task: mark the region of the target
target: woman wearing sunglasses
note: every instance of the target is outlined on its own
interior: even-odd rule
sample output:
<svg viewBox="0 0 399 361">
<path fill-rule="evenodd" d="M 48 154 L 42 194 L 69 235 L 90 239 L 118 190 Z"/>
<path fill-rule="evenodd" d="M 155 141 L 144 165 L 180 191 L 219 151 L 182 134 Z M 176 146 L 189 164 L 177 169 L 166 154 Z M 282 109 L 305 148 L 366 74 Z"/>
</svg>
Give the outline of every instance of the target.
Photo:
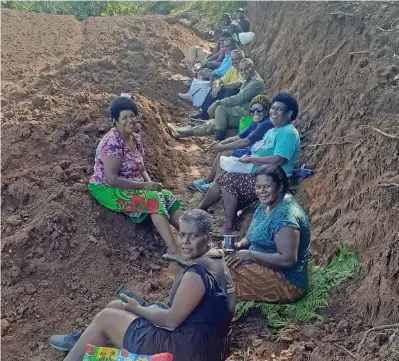
<svg viewBox="0 0 399 361">
<path fill-rule="evenodd" d="M 251 114 L 253 121 L 249 126 L 249 127 L 236 136 L 230 137 L 220 142 L 214 142 L 207 147 L 206 150 L 217 151 L 217 155 L 212 165 L 211 171 L 206 178 L 201 178 L 201 179 L 189 182 L 188 187 L 192 190 L 200 192 L 205 195 L 212 185 L 213 180 L 221 173 L 220 162 L 220 156 L 233 156 L 238 158 L 251 153 L 250 152 L 252 145 L 261 140 L 263 137 L 273 126 L 269 118 L 270 100 L 266 95 L 262 94 L 254 97 L 251 102 L 249 111 Z"/>
<path fill-rule="evenodd" d="M 244 163 L 248 163 L 253 165 L 251 173 L 231 173 L 224 171 L 221 172 L 204 198 L 199 208 L 205 210 L 222 199 L 224 207 L 224 224 L 219 231 L 220 235 L 227 234 L 234 232 L 233 226 L 237 208 L 241 209 L 257 199 L 255 191 L 255 174 L 260 165 L 273 164 L 281 166 L 289 179 L 292 175 L 293 167 L 299 155 L 300 145 L 300 140 L 298 132 L 291 122 L 296 119 L 298 112 L 298 104 L 295 98 L 288 93 L 278 93 L 273 99 L 269 115 L 274 128 L 269 130 L 260 141 L 256 143 L 252 146 L 250 154 L 242 156 L 238 161 Z"/>
</svg>

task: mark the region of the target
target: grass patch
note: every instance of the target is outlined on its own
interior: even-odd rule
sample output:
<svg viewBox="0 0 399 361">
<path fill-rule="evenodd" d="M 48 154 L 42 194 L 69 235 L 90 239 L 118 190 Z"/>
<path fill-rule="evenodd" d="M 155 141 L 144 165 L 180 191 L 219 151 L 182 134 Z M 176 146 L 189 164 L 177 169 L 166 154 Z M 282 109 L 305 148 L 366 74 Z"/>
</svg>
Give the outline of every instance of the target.
<svg viewBox="0 0 399 361">
<path fill-rule="evenodd" d="M 360 263 L 355 254 L 344 247 L 340 247 L 337 254 L 325 268 L 312 264 L 309 265 L 309 286 L 307 294 L 300 300 L 291 304 L 275 304 L 260 302 L 241 302 L 236 305 L 236 318 L 238 319 L 244 315 L 247 315 L 250 309 L 257 308 L 267 317 L 269 326 L 273 328 L 284 328 L 290 324 L 303 323 L 315 319 L 322 319 L 322 316 L 317 313 L 317 309 L 328 306 L 328 299 L 332 287 L 339 285 L 353 276 L 358 269 Z"/>
</svg>

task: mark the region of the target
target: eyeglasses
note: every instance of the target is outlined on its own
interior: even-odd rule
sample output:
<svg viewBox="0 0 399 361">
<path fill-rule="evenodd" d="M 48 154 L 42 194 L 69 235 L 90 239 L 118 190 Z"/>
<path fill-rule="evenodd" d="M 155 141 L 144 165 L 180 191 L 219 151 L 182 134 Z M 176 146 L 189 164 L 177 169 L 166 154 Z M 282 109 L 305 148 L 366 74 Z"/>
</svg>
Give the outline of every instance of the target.
<svg viewBox="0 0 399 361">
<path fill-rule="evenodd" d="M 258 108 L 250 108 L 249 110 L 251 114 L 255 113 L 256 112 L 260 113 L 263 112 L 264 108 L 265 107 L 262 107 Z"/>
</svg>

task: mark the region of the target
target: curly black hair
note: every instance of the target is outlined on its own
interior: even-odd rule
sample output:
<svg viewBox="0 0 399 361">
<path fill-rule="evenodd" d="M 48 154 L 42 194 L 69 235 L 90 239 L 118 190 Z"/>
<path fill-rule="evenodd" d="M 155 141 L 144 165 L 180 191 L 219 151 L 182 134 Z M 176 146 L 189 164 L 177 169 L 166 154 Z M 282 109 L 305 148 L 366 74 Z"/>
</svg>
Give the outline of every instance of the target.
<svg viewBox="0 0 399 361">
<path fill-rule="evenodd" d="M 292 116 L 290 120 L 291 121 L 295 120 L 298 114 L 299 110 L 299 106 L 297 101 L 291 94 L 283 92 L 276 94 L 272 100 L 272 104 L 275 102 L 279 102 L 284 103 L 287 109 L 287 111 L 292 111 Z"/>
<path fill-rule="evenodd" d="M 120 114 L 121 111 L 126 110 L 132 110 L 137 117 L 138 113 L 138 108 L 135 102 L 129 98 L 127 97 L 117 97 L 111 104 L 109 110 L 109 114 L 111 121 L 116 122 L 118 122 Z"/>
<path fill-rule="evenodd" d="M 286 194 L 290 186 L 288 178 L 284 170 L 280 166 L 273 164 L 267 164 L 269 165 L 264 165 L 258 168 L 257 172 L 256 173 L 256 177 L 260 175 L 266 175 L 271 177 L 276 184 L 278 189 L 282 186 L 282 195 Z"/>
</svg>

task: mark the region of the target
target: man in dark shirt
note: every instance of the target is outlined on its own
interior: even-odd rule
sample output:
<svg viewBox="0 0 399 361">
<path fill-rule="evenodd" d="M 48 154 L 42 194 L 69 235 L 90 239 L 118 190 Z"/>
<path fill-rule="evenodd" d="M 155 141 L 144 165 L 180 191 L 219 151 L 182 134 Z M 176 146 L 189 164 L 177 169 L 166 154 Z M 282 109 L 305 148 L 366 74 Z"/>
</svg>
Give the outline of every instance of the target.
<svg viewBox="0 0 399 361">
<path fill-rule="evenodd" d="M 237 20 L 239 20 L 239 25 L 242 29 L 243 32 L 249 32 L 250 30 L 250 23 L 248 19 L 244 15 L 244 10 L 243 8 L 239 8 L 237 11 Z"/>
<path fill-rule="evenodd" d="M 224 13 L 222 17 L 222 21 L 225 27 L 226 27 L 225 31 L 229 33 L 231 37 L 237 41 L 238 43 L 239 41 L 239 39 L 238 34 L 244 31 L 242 29 L 238 24 L 234 23 L 233 23 L 231 15 L 228 13 Z"/>
</svg>

